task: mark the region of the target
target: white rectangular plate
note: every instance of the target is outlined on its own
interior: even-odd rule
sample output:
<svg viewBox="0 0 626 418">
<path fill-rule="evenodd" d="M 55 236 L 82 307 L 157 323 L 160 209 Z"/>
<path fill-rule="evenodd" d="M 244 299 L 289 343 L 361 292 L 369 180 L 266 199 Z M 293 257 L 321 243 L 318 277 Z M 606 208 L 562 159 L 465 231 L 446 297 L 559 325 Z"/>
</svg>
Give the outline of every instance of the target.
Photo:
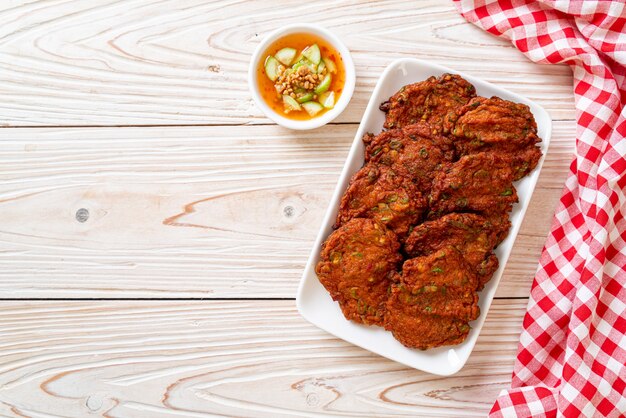
<svg viewBox="0 0 626 418">
<path fill-rule="evenodd" d="M 438 375 L 452 375 L 463 367 L 471 353 L 483 325 L 538 179 L 539 173 L 549 145 L 551 133 L 551 119 L 543 108 L 527 99 L 491 84 L 444 67 L 415 59 L 399 59 L 389 65 L 378 81 L 355 137 L 337 186 L 333 195 L 301 280 L 297 297 L 297 307 L 302 316 L 320 328 L 342 339 L 375 353 L 414 368 Z M 331 232 L 341 197 L 346 189 L 352 175 L 361 168 L 364 162 L 364 148 L 361 138 L 367 132 L 380 133 L 386 116 L 378 109 L 379 105 L 399 90 L 402 86 L 424 80 L 431 76 L 438 76 L 444 73 L 459 74 L 474 85 L 479 96 L 497 96 L 511 101 L 525 103 L 530 107 L 538 126 L 538 136 L 542 138 L 541 147 L 544 156 L 531 174 L 515 184 L 521 201 L 514 206 L 510 216 L 512 225 L 509 235 L 498 247 L 495 252 L 501 264 L 492 279 L 479 294 L 480 317 L 471 323 L 472 328 L 466 340 L 460 344 L 425 351 L 407 348 L 393 338 L 390 332 L 378 327 L 360 325 L 345 319 L 339 307 L 320 283 L 315 272 L 315 267 L 319 260 L 321 245 Z"/>
</svg>

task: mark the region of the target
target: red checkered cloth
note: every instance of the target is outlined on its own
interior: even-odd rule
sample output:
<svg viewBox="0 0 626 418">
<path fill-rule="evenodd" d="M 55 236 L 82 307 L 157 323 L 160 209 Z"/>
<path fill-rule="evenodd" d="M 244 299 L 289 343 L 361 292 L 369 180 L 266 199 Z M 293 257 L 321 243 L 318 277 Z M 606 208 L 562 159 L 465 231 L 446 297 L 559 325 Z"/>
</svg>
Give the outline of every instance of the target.
<svg viewBox="0 0 626 418">
<path fill-rule="evenodd" d="M 491 411 L 490 417 L 611 417 L 626 416 L 626 253 L 626 88 L 626 7 L 624 1 L 515 1 L 455 0 L 456 6 L 466 19 L 494 35 L 508 39 L 532 61 L 549 64 L 567 63 L 573 70 L 577 122 L 576 139 L 576 154 L 541 257 L 523 324 L 511 388 L 501 393 Z"/>
</svg>

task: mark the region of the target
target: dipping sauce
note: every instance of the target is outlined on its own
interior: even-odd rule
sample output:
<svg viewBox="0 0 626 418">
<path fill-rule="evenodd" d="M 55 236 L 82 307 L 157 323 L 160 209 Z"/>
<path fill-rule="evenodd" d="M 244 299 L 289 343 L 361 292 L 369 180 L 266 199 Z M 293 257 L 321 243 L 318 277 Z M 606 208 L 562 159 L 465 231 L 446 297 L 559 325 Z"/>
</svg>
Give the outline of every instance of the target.
<svg viewBox="0 0 626 418">
<path fill-rule="evenodd" d="M 296 33 L 280 38 L 268 47 L 264 53 L 257 69 L 257 80 L 261 95 L 270 108 L 279 114 L 287 118 L 297 120 L 306 120 L 320 116 L 333 107 L 342 93 L 345 82 L 345 67 L 340 54 L 323 38 L 308 33 Z"/>
</svg>

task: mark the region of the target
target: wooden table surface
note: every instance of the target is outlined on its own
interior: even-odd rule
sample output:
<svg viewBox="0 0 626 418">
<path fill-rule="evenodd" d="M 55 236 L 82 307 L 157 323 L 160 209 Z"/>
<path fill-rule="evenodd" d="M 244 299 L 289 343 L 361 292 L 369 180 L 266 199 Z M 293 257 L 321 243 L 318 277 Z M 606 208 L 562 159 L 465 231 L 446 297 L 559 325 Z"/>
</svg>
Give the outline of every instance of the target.
<svg viewBox="0 0 626 418">
<path fill-rule="evenodd" d="M 306 2 L 173 0 L 7 1 L 0 4 L 0 267 L 0 415 L 14 417 L 211 417 L 215 416 L 296 417 L 322 416 L 437 417 L 485 416 L 499 391 L 509 385 L 519 333 L 531 282 L 572 155 L 575 131 L 571 73 L 568 67 L 536 65 L 504 41 L 492 37 L 464 21 L 447 1 Z M 476 348 L 463 370 L 453 377 L 441 378 L 405 367 L 337 339 L 307 323 L 296 311 L 294 299 L 299 279 L 367 101 L 380 74 L 392 59 L 415 56 L 476 76 L 530 98 L 546 108 L 553 119 L 553 138 L 539 182 Z M 334 123 L 307 133 L 280 128 L 263 116 L 249 95 L 246 79 L 248 61 L 256 45 L 271 30 L 291 22 L 319 22 L 334 31 L 352 51 L 357 71 L 356 91 L 348 108 Z"/>
</svg>

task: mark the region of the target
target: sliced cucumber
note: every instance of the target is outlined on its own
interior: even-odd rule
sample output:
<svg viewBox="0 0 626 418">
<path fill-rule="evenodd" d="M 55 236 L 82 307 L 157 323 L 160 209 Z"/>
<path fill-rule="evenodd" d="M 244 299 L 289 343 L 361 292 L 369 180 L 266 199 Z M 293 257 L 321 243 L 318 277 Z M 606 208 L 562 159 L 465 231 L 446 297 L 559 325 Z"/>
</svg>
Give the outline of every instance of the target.
<svg viewBox="0 0 626 418">
<path fill-rule="evenodd" d="M 318 66 L 317 69 L 317 73 L 321 74 L 326 67 L 324 61 L 322 60 Z"/>
<path fill-rule="evenodd" d="M 315 94 L 320 94 L 326 92 L 329 88 L 332 81 L 332 78 L 329 72 L 324 77 L 323 79 L 314 90 Z"/>
<path fill-rule="evenodd" d="M 336 73 L 337 71 L 337 67 L 333 60 L 332 60 L 328 58 L 324 58 L 323 60 L 327 69 L 330 73 Z"/>
<path fill-rule="evenodd" d="M 293 48 L 290 48 L 286 47 L 288 48 L 283 48 L 277 52 L 276 51 L 275 58 L 280 62 L 285 65 L 290 65 L 294 58 L 297 52 L 297 50 Z"/>
<path fill-rule="evenodd" d="M 285 108 L 285 112 L 288 113 L 291 111 L 301 110 L 302 108 L 298 102 L 293 98 L 292 97 L 287 95 L 283 95 L 283 103 Z"/>
<path fill-rule="evenodd" d="M 306 58 L 301 54 L 303 53 L 300 53 L 295 60 L 291 61 L 296 63 L 301 61 Z"/>
<path fill-rule="evenodd" d="M 320 94 L 319 98 L 319 102 L 326 108 L 330 109 L 334 107 L 335 101 L 335 93 L 332 91 L 328 91 L 321 94 Z"/>
<path fill-rule="evenodd" d="M 314 94 L 312 93 L 308 93 L 304 95 L 303 95 L 296 100 L 300 103 L 310 102 L 309 101 L 313 100 Z"/>
<path fill-rule="evenodd" d="M 294 71 L 303 66 L 305 66 L 309 68 L 312 74 L 313 73 L 317 73 L 317 66 L 316 66 L 311 63 L 306 59 L 302 59 L 295 64 L 292 67 Z"/>
<path fill-rule="evenodd" d="M 265 64 L 265 72 L 267 76 L 271 81 L 275 81 L 278 78 L 279 74 L 278 69 L 279 63 L 277 59 L 272 56 L 268 56 L 266 59 Z"/>
<path fill-rule="evenodd" d="M 321 58 L 321 53 L 318 45 L 317 44 L 313 44 L 312 46 L 306 48 L 302 53 L 303 57 L 304 56 L 311 62 L 316 66 L 319 65 Z"/>
<path fill-rule="evenodd" d="M 302 106 L 307 113 L 311 116 L 314 116 L 325 108 L 321 105 L 317 102 L 313 101 L 309 101 L 302 104 Z"/>
</svg>

